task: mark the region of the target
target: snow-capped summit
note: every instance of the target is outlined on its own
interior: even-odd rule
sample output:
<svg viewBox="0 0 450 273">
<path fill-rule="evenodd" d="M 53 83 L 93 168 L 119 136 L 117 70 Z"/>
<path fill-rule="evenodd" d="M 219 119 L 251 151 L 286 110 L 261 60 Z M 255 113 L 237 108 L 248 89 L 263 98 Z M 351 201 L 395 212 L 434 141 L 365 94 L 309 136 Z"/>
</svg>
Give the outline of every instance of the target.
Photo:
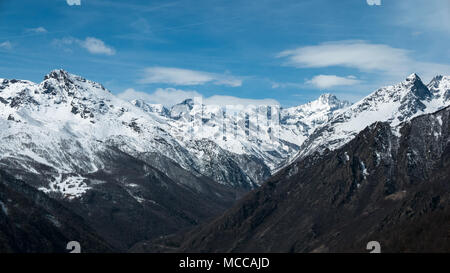
<svg viewBox="0 0 450 273">
<path fill-rule="evenodd" d="M 421 80 L 419 76 L 415 73 L 414 73 L 410 74 L 410 75 L 406 77 L 406 81 L 410 81 Z"/>
<path fill-rule="evenodd" d="M 48 110 L 52 108 L 57 109 L 69 108 L 72 113 L 78 114 L 84 118 L 92 118 L 95 112 L 104 112 L 108 110 L 107 101 L 113 99 L 114 96 L 100 84 L 85 79 L 62 70 L 54 70 L 46 75 L 41 83 L 37 84 L 29 81 L 17 80 L 3 80 L 0 86 L 2 102 L 11 108 L 17 109 L 18 113 L 23 113 L 27 109 L 34 112 Z"/>
<path fill-rule="evenodd" d="M 324 94 L 323 94 L 319 97 L 318 101 L 324 105 L 326 105 L 330 107 L 330 109 L 337 109 L 344 108 L 351 105 L 350 104 L 348 101 L 342 101 L 338 99 L 335 95 L 328 93 Z"/>
<path fill-rule="evenodd" d="M 169 115 L 170 115 L 169 111 L 166 107 L 161 104 L 150 104 L 146 102 L 143 100 L 137 99 L 139 100 L 132 100 L 131 103 L 132 104 L 146 112 L 151 113 L 155 113 L 159 115 L 167 117 Z"/>
<path fill-rule="evenodd" d="M 431 81 L 427 86 L 436 98 L 441 100 L 442 102 L 441 103 L 450 101 L 450 76 L 445 76 L 439 75 L 435 77 L 431 80 Z"/>
<path fill-rule="evenodd" d="M 339 100 L 336 96 L 332 94 L 326 93 L 327 94 L 322 94 L 319 98 L 306 104 L 288 108 L 284 109 L 286 113 L 301 112 L 310 112 L 310 113 L 314 112 L 327 110 L 328 111 L 332 111 L 340 109 L 345 108 L 352 104 L 347 101 L 343 101 Z"/>
<path fill-rule="evenodd" d="M 57 95 L 58 91 L 62 95 L 74 96 L 77 95 L 89 95 L 90 92 L 94 92 L 98 95 L 104 95 L 104 93 L 111 93 L 104 88 L 101 84 L 91 81 L 85 79 L 85 78 L 69 73 L 62 69 L 52 71 L 44 77 L 44 81 L 40 84 L 45 94 Z"/>
<path fill-rule="evenodd" d="M 407 77 L 405 81 L 406 82 L 405 86 L 408 87 L 408 82 L 410 85 L 410 90 L 415 96 L 421 100 L 430 99 L 432 96 L 431 92 L 428 89 L 417 74 L 414 73 Z"/>
<path fill-rule="evenodd" d="M 69 74 L 68 72 L 63 69 L 55 69 L 51 71 L 46 75 L 44 76 L 44 80 L 46 80 L 52 78 L 60 81 L 64 81 L 64 80 L 74 76 L 74 75 Z"/>
<path fill-rule="evenodd" d="M 193 99 L 188 98 L 190 99 L 186 99 L 180 103 L 175 105 L 171 107 L 170 112 L 170 117 L 174 119 L 179 119 L 183 118 L 185 121 L 189 121 L 190 112 L 193 108 L 194 107 L 194 103 Z"/>
<path fill-rule="evenodd" d="M 297 141 L 293 140 L 295 144 L 301 145 L 306 138 L 319 126 L 327 122 L 336 112 L 346 108 L 352 105 L 347 101 L 340 101 L 335 95 L 329 94 L 323 94 L 318 99 L 303 105 L 282 109 L 281 114 L 281 124 L 290 130 L 295 133 L 295 137 L 299 138 Z"/>
<path fill-rule="evenodd" d="M 443 79 L 438 77 L 429 84 L 436 86 L 434 91 L 425 86 L 419 76 L 414 73 L 398 84 L 381 88 L 349 107 L 344 111 L 334 116 L 329 122 L 318 128 L 303 144 L 296 158 L 305 156 L 313 152 L 317 151 L 321 152 L 327 149 L 333 150 L 340 147 L 352 139 L 355 135 L 366 127 L 375 122 L 388 122 L 394 127 L 418 115 L 433 112 L 449 104 L 439 98 L 436 94 L 441 94 L 447 85 L 436 80 Z"/>
</svg>

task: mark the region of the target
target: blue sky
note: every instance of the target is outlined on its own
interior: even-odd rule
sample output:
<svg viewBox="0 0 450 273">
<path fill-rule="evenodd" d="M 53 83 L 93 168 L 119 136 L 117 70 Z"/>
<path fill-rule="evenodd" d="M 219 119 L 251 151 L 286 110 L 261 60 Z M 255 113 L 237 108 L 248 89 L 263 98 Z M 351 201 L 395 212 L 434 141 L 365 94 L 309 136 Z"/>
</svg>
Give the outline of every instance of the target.
<svg viewBox="0 0 450 273">
<path fill-rule="evenodd" d="M 130 1 L 84 0 L 0 0 L 0 78 L 19 78 L 40 82 L 49 71 L 59 68 L 101 83 L 114 93 L 128 99 L 135 97 L 158 103 L 171 104 L 190 96 L 200 95 L 217 100 L 229 101 L 239 97 L 250 103 L 265 99 L 275 100 L 284 106 L 298 105 L 314 99 L 326 91 L 354 102 L 381 86 L 398 82 L 413 72 L 417 73 L 427 82 L 436 74 L 450 74 L 450 0 L 349 0 L 345 1 L 325 0 L 242 0 Z"/>
</svg>

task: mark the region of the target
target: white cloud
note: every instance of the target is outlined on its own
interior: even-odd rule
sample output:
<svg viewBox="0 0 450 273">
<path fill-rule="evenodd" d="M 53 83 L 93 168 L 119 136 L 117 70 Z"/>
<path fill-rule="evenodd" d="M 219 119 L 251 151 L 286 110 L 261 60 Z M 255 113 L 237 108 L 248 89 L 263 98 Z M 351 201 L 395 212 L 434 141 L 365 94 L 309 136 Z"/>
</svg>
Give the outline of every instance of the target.
<svg viewBox="0 0 450 273">
<path fill-rule="evenodd" d="M 0 48 L 9 49 L 7 50 L 12 49 L 12 45 L 10 41 L 5 41 L 0 43 Z"/>
<path fill-rule="evenodd" d="M 335 66 L 340 66 L 370 71 L 374 70 L 387 71 L 397 70 L 400 67 L 404 66 L 410 61 L 407 50 L 395 48 L 382 44 L 371 44 L 364 41 L 339 41 L 335 42 L 324 43 L 314 46 L 301 47 L 293 50 L 287 50 L 282 52 L 277 56 L 287 58 L 287 65 L 291 65 L 296 67 L 315 68 Z"/>
<path fill-rule="evenodd" d="M 115 55 L 115 51 L 114 49 L 110 47 L 105 45 L 105 44 L 102 40 L 92 37 L 87 37 L 84 41 L 80 41 L 80 46 L 81 46 L 88 50 L 90 53 L 95 54 Z"/>
<path fill-rule="evenodd" d="M 13 48 L 12 47 L 12 45 L 10 41 L 5 41 L 0 43 L 0 48 L 9 49 Z"/>
<path fill-rule="evenodd" d="M 315 76 L 311 79 L 306 81 L 307 84 L 309 84 L 313 85 L 318 88 L 323 89 L 325 89 L 337 86 L 346 86 L 355 85 L 360 83 L 360 80 L 356 79 L 356 77 L 352 76 L 342 77 L 334 75 L 319 75 Z"/>
<path fill-rule="evenodd" d="M 130 88 L 126 90 L 122 93 L 118 94 L 119 98 L 129 101 L 136 99 L 140 99 L 153 104 L 161 104 L 167 106 L 171 106 L 181 102 L 186 99 L 202 98 L 202 104 L 211 105 L 216 105 L 220 106 L 233 105 L 245 106 L 252 105 L 279 105 L 278 101 L 271 99 L 251 99 L 228 96 L 214 95 L 206 98 L 196 91 L 189 91 L 171 88 L 158 88 L 154 93 L 148 93 L 134 90 Z"/>
<path fill-rule="evenodd" d="M 77 6 L 81 5 L 81 0 L 66 0 L 67 4 L 71 6 L 75 5 L 79 5 Z"/>
<path fill-rule="evenodd" d="M 212 83 L 216 85 L 226 85 L 228 86 L 237 87 L 242 85 L 242 79 L 236 77 L 231 75 L 225 74 L 219 74 L 207 72 L 184 69 L 169 67 L 152 67 L 145 69 L 143 78 L 138 82 L 143 83 L 161 83 L 177 85 L 201 85 L 207 83 Z"/>
<path fill-rule="evenodd" d="M 41 33 L 45 33 L 48 31 L 43 27 L 42 26 L 40 27 L 27 29 L 28 32 Z"/>
<path fill-rule="evenodd" d="M 415 72 L 422 75 L 426 78 L 438 74 L 445 74 L 450 73 L 450 65 L 428 62 L 423 62 L 416 60 L 411 57 L 411 51 L 393 47 L 383 44 L 374 44 L 363 41 L 342 41 L 323 43 L 318 45 L 301 47 L 291 50 L 284 51 L 278 54 L 277 57 L 286 59 L 285 65 L 301 68 L 347 67 L 366 72 L 381 72 L 393 76 L 405 76 Z"/>
<path fill-rule="evenodd" d="M 65 37 L 67 38 L 57 39 L 53 40 L 53 44 L 60 47 L 66 47 L 70 45 L 76 44 L 80 46 L 85 49 L 92 54 L 97 54 L 112 55 L 116 54 L 114 48 L 107 46 L 102 40 L 92 37 L 88 37 L 84 40 L 77 39 L 72 37 Z M 70 49 L 65 48 L 65 49 L 70 51 Z"/>
<path fill-rule="evenodd" d="M 366 0 L 367 4 L 373 6 L 373 5 L 377 5 L 377 6 L 381 5 L 381 0 Z"/>
</svg>

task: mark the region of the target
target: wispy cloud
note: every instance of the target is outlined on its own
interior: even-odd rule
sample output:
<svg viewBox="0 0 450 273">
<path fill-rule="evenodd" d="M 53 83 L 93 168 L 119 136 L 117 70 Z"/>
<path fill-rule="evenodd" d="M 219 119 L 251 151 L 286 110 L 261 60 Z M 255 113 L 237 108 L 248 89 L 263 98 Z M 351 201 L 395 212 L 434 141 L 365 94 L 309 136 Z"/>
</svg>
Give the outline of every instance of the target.
<svg viewBox="0 0 450 273">
<path fill-rule="evenodd" d="M 64 47 L 67 50 L 65 47 L 75 44 L 85 49 L 92 54 L 114 55 L 116 53 L 115 49 L 111 47 L 106 45 L 103 41 L 97 38 L 92 37 L 88 37 L 83 40 L 78 39 L 71 37 L 65 37 L 67 38 L 57 39 L 53 40 L 53 44 L 60 47 Z"/>
<path fill-rule="evenodd" d="M 371 44 L 364 41 L 339 41 L 335 42 L 323 43 L 318 45 L 302 47 L 291 50 L 283 51 L 277 55 L 281 58 L 288 58 L 285 64 L 301 68 L 320 68 L 334 66 L 339 66 L 359 69 L 369 71 L 375 70 L 384 71 L 394 71 L 401 67 L 405 66 L 410 60 L 407 50 L 395 48 L 382 44 Z"/>
<path fill-rule="evenodd" d="M 364 72 L 380 72 L 397 76 L 404 76 L 414 72 L 425 75 L 426 77 L 441 73 L 450 73 L 450 65 L 428 62 L 424 62 L 416 60 L 412 57 L 412 51 L 400 48 L 396 48 L 383 44 L 375 44 L 364 41 L 352 41 L 342 41 L 323 43 L 318 45 L 301 47 L 291 50 L 287 50 L 279 53 L 277 57 L 286 59 L 285 65 L 301 68 L 343 67 L 357 69 Z"/>
<path fill-rule="evenodd" d="M 12 49 L 12 45 L 10 41 L 5 41 L 0 43 L 0 48 L 6 49 L 10 50 L 8 49 Z"/>
<path fill-rule="evenodd" d="M 79 42 L 81 46 L 89 51 L 90 53 L 95 54 L 115 55 L 115 50 L 111 47 L 107 46 L 102 40 L 92 37 L 88 37 L 83 41 Z"/>
<path fill-rule="evenodd" d="M 79 5 L 77 6 L 81 5 L 81 0 L 66 0 L 67 4 L 71 6 L 75 5 Z"/>
<path fill-rule="evenodd" d="M 242 85 L 242 79 L 231 75 L 225 74 L 220 74 L 201 71 L 191 70 L 178 68 L 168 67 L 151 67 L 144 70 L 143 76 L 139 82 L 142 83 L 160 83 L 178 85 L 202 85 L 208 83 L 212 83 L 216 85 L 224 85 L 228 86 L 237 87 Z"/>
<path fill-rule="evenodd" d="M 349 86 L 358 84 L 361 82 L 355 76 L 339 77 L 341 76 L 331 75 L 318 75 L 316 76 L 315 76 L 311 79 L 306 81 L 307 84 L 310 84 L 316 87 L 321 89 L 325 89 L 337 86 Z"/>
<path fill-rule="evenodd" d="M 367 4 L 373 6 L 373 5 L 380 6 L 381 4 L 381 0 L 366 0 Z"/>
<path fill-rule="evenodd" d="M 237 106 L 260 105 L 279 105 L 279 102 L 273 99 L 256 99 L 242 98 L 231 96 L 214 95 L 209 97 L 205 97 L 196 91 L 188 90 L 183 90 L 171 88 L 158 88 L 154 93 L 149 93 L 133 90 L 135 89 L 130 88 L 119 94 L 118 97 L 125 100 L 130 101 L 135 99 L 139 99 L 153 104 L 161 104 L 167 106 L 171 106 L 181 102 L 186 99 L 201 98 L 204 105 L 217 105 L 223 107 L 229 105 Z"/>
<path fill-rule="evenodd" d="M 41 33 L 46 33 L 48 32 L 44 27 L 40 26 L 41 27 L 34 28 L 30 28 L 25 31 L 38 34 Z"/>
</svg>

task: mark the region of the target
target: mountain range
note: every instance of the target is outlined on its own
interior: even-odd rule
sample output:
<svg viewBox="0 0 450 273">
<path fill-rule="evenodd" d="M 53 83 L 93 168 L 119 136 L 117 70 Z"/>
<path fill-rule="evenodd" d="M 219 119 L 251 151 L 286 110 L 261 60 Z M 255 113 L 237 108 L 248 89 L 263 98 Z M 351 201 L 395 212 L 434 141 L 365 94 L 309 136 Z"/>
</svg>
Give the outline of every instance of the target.
<svg viewBox="0 0 450 273">
<path fill-rule="evenodd" d="M 363 197 L 372 196 L 374 204 L 382 200 L 410 200 L 409 191 L 417 192 L 435 168 L 437 193 L 447 173 L 445 169 L 448 138 L 448 106 L 450 102 L 450 76 L 437 76 L 426 86 L 415 73 L 399 84 L 381 88 L 354 104 L 339 100 L 331 94 L 324 94 L 314 101 L 297 107 L 283 108 L 277 105 L 249 106 L 230 106 L 204 105 L 200 98 L 189 99 L 170 107 L 135 100 L 128 102 L 120 99 L 99 84 L 61 70 L 53 70 L 40 83 L 11 79 L 0 79 L 0 156 L 1 184 L 21 200 L 12 210 L 15 201 L 6 194 L 0 195 L 0 216 L 6 219 L 0 226 L 0 249 L 12 251 L 43 251 L 36 246 L 17 243 L 26 237 L 11 240 L 11 234 L 19 234 L 17 230 L 29 236 L 41 236 L 49 251 L 63 251 L 61 242 L 72 236 L 87 242 L 87 251 L 107 251 L 148 250 L 145 245 L 162 236 L 183 233 L 183 242 L 177 241 L 179 251 L 245 251 L 264 250 L 243 239 L 267 236 L 268 251 L 316 251 L 351 250 L 347 241 L 342 240 L 346 247 L 339 248 L 329 243 L 331 231 L 310 235 L 317 240 L 294 237 L 297 245 L 268 247 L 291 230 L 289 220 L 308 207 L 320 204 L 321 211 L 308 210 L 308 221 L 296 224 L 300 231 L 315 229 L 314 225 L 343 224 L 351 226 L 369 209 L 361 204 Z M 231 207 L 226 213 L 212 222 L 228 227 L 230 232 L 240 232 L 243 246 L 224 244 L 217 240 L 226 230 L 207 225 L 193 228 L 218 216 Z M 39 210 L 26 226 L 21 224 L 23 211 L 45 197 L 52 201 L 38 203 Z M 355 222 L 345 223 L 313 219 L 319 215 L 332 215 L 355 218 Z M 70 213 L 74 215 L 79 236 L 66 229 L 65 221 Z M 440 194 L 435 207 L 449 208 L 446 194 Z M 433 145 L 433 153 L 416 148 L 417 143 Z M 49 236 L 47 225 L 64 235 L 57 238 Z M 282 213 L 272 220 L 265 212 L 276 213 L 279 206 Z M 253 233 L 253 228 L 267 227 L 267 233 Z M 212 236 L 196 241 L 197 236 L 204 238 L 203 231 Z M 396 219 L 391 228 L 405 223 Z M 332 175 L 343 171 L 339 181 Z M 252 228 L 239 229 L 249 221 Z M 344 214 L 342 208 L 348 203 L 350 207 Z M 387 209 L 384 217 L 394 217 Z M 420 201 L 419 206 L 426 206 L 428 201 Z M 407 209 L 388 205 L 390 209 Z"/>
</svg>

